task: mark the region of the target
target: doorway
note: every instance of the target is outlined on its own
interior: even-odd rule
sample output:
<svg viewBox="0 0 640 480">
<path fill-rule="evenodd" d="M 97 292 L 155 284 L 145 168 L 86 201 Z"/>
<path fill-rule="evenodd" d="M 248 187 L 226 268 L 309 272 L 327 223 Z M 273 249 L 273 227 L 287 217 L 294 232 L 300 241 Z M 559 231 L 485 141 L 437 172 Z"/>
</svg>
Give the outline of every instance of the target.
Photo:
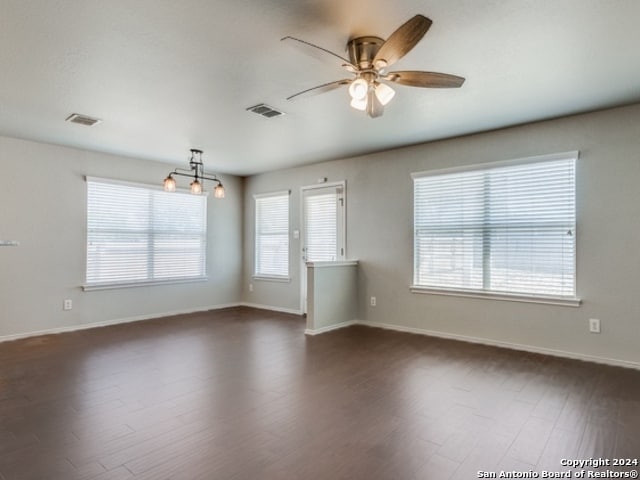
<svg viewBox="0 0 640 480">
<path fill-rule="evenodd" d="M 346 230 L 345 206 L 346 200 L 346 185 L 343 181 L 314 186 L 302 187 L 301 248 L 302 252 L 301 273 L 301 300 L 303 313 L 307 314 L 307 262 L 333 261 L 346 259 L 346 249 L 345 236 Z"/>
</svg>

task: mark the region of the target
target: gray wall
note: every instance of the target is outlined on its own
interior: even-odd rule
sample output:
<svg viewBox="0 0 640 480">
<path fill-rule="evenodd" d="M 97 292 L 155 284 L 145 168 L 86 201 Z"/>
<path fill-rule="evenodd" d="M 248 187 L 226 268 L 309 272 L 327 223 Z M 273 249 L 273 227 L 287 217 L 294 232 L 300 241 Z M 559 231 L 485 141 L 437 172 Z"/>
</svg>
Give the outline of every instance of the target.
<svg viewBox="0 0 640 480">
<path fill-rule="evenodd" d="M 20 240 L 20 247 L 0 247 L 0 336 L 144 316 L 160 315 L 172 312 L 202 309 L 211 306 L 238 302 L 240 298 L 240 274 L 242 262 L 242 179 L 231 176 L 222 176 L 228 197 L 218 201 L 209 196 L 208 213 L 209 234 L 207 258 L 208 282 L 83 292 L 80 287 L 85 281 L 86 247 L 86 175 L 146 183 L 159 184 L 173 166 L 159 163 L 7 138 L 0 137 L 0 165 L 2 169 L 0 189 L 0 239 Z M 64 312 L 61 305 L 66 297 L 73 300 L 74 310 Z"/>
<path fill-rule="evenodd" d="M 367 322 L 394 325 L 640 363 L 640 308 L 637 297 L 640 275 L 640 105 L 631 106 L 369 155 L 245 178 L 224 176 L 228 196 L 222 203 L 209 198 L 209 282 L 86 292 L 80 290 L 85 274 L 86 199 L 84 174 L 147 183 L 161 182 L 170 165 L 0 137 L 0 165 L 3 169 L 0 190 L 0 239 L 20 240 L 20 247 L 0 247 L 0 336 L 106 321 L 199 309 L 241 301 L 293 311 L 300 310 L 300 240 L 291 238 L 290 268 L 292 279 L 287 283 L 253 281 L 253 194 L 291 189 L 291 230 L 300 229 L 300 186 L 316 184 L 318 177 L 347 181 L 347 258 L 360 260 L 358 318 Z M 536 155 L 577 149 L 582 151 L 577 170 L 578 194 L 578 293 L 584 304 L 578 308 L 409 293 L 412 276 L 412 172 Z M 588 334 L 587 319 L 602 319 L 602 334 Z M 74 300 L 74 310 L 66 312 L 61 309 L 65 297 Z M 367 306 L 370 295 L 377 296 L 377 307 Z"/>
<path fill-rule="evenodd" d="M 373 154 L 360 157 L 267 173 L 245 179 L 245 191 L 243 299 L 247 302 L 294 310 L 300 309 L 300 263 L 299 240 L 291 238 L 291 283 L 253 281 L 254 291 L 248 291 L 253 265 L 253 194 L 291 188 L 290 228 L 300 229 L 300 186 L 315 184 L 319 177 L 327 177 L 329 181 L 347 180 L 347 258 L 360 260 L 359 319 L 367 322 L 395 325 L 591 356 L 640 362 L 640 306 L 637 293 L 640 286 L 640 107 L 636 105 Z M 577 168 L 577 290 L 584 303 L 580 308 L 410 293 L 409 286 L 412 280 L 412 172 L 510 159 L 579 149 L 581 153 Z M 588 318 L 602 319 L 602 334 L 588 333 Z M 367 299 L 374 294 L 377 298 L 377 307 L 369 307 Z"/>
</svg>

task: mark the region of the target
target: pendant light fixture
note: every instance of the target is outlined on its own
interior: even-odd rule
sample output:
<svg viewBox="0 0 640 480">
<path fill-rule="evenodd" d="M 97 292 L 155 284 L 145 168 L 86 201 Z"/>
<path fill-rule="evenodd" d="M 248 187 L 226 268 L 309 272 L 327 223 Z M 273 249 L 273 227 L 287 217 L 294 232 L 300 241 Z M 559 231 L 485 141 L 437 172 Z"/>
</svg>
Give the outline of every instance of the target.
<svg viewBox="0 0 640 480">
<path fill-rule="evenodd" d="M 218 182 L 214 190 L 214 198 L 224 198 L 225 191 L 221 181 L 214 175 L 212 176 L 204 172 L 202 157 L 203 151 L 198 149 L 190 149 L 191 155 L 189 162 L 190 169 L 176 168 L 164 179 L 164 190 L 168 192 L 176 192 L 176 182 L 173 176 L 175 175 L 193 178 L 193 180 L 190 184 L 190 190 L 192 194 L 201 194 L 203 190 L 202 180 L 207 180 Z"/>
</svg>

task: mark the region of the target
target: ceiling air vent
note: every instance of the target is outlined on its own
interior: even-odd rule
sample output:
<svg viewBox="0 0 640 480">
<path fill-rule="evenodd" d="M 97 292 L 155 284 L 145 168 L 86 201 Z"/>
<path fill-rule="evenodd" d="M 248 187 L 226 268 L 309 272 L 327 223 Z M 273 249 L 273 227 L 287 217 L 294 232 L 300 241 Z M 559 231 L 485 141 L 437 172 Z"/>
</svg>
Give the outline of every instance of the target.
<svg viewBox="0 0 640 480">
<path fill-rule="evenodd" d="M 87 126 L 92 126 L 96 124 L 101 122 L 101 120 L 96 118 L 90 117 L 86 115 L 74 113 L 65 119 L 69 122 Z"/>
<path fill-rule="evenodd" d="M 279 116 L 284 115 L 284 113 L 273 108 L 265 104 L 260 104 L 253 106 L 246 109 L 248 111 L 250 111 L 265 117 L 270 118 Z"/>
</svg>

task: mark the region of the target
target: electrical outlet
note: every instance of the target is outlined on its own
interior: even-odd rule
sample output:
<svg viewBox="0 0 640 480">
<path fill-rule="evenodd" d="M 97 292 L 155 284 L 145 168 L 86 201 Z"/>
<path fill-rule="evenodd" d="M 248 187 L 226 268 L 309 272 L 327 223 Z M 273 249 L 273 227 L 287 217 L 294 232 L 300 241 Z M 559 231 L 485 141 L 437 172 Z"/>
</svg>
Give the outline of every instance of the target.
<svg viewBox="0 0 640 480">
<path fill-rule="evenodd" d="M 253 285 L 251 282 L 249 285 L 249 292 L 253 292 Z"/>
<path fill-rule="evenodd" d="M 375 296 L 371 296 L 370 299 L 370 305 L 373 307 L 375 307 L 377 303 L 377 300 Z"/>
<path fill-rule="evenodd" d="M 601 320 L 592 318 L 590 319 L 589 320 L 589 331 L 592 333 L 599 333 L 601 332 L 600 325 L 600 321 Z"/>
<path fill-rule="evenodd" d="M 73 306 L 73 303 L 71 299 L 65 299 L 63 303 L 63 310 L 68 311 L 68 310 L 72 310 Z"/>
</svg>

